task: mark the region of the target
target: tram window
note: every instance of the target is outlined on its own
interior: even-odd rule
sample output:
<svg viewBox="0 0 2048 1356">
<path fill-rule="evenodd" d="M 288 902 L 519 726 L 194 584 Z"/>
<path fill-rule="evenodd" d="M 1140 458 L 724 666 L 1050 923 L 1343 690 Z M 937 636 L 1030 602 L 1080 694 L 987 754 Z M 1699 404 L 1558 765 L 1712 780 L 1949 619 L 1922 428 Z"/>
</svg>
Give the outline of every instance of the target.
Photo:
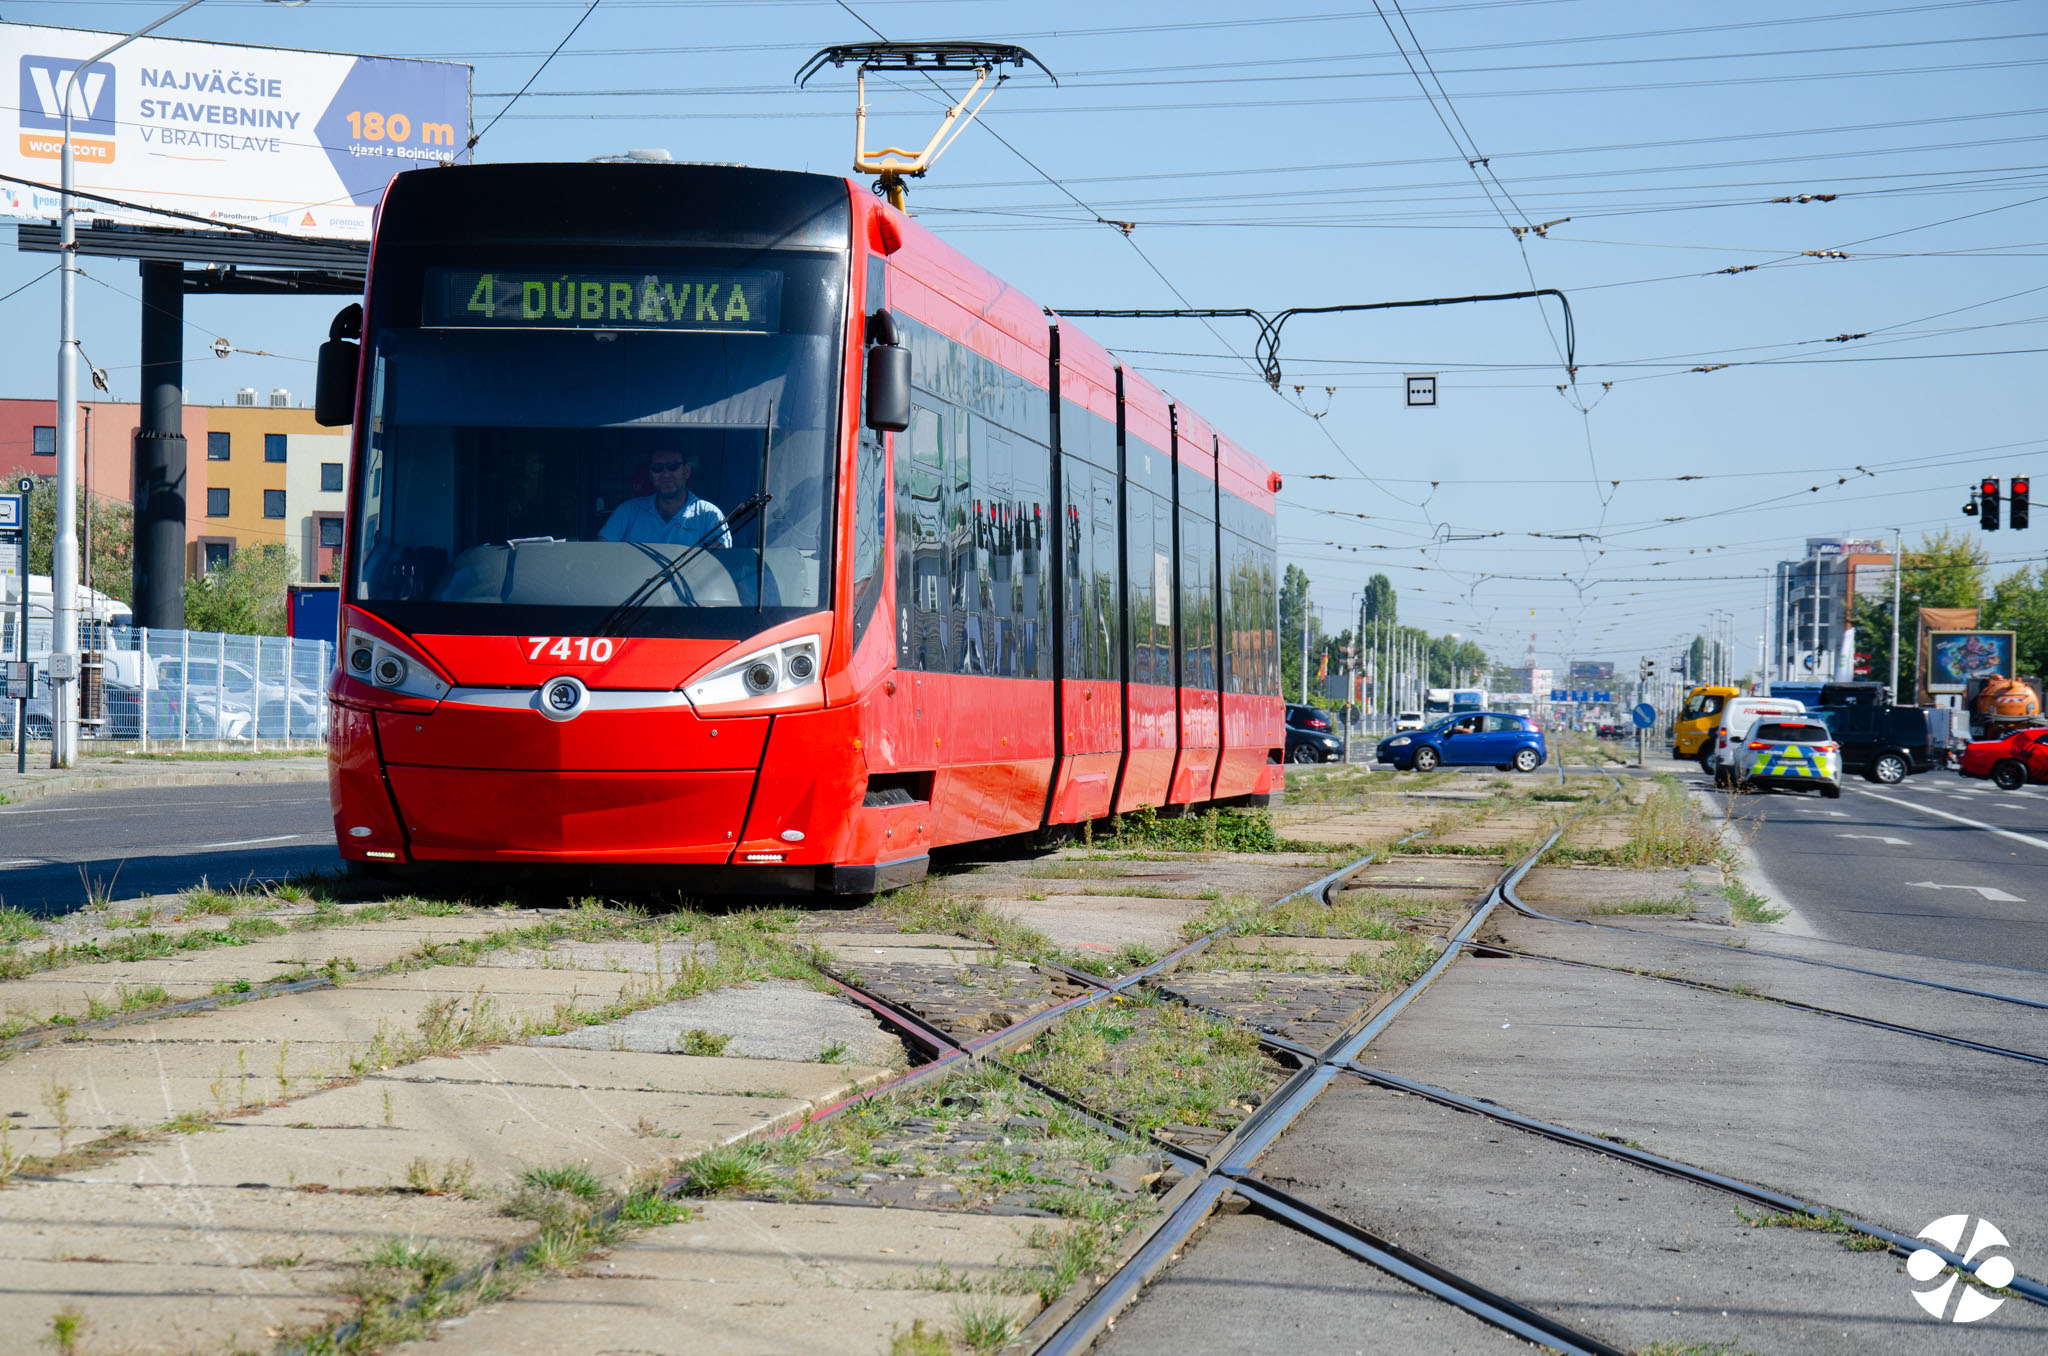
<svg viewBox="0 0 2048 1356">
<path fill-rule="evenodd" d="M 857 445 L 854 476 L 853 579 L 854 644 L 857 648 L 873 618 L 885 565 L 888 478 L 882 434 L 863 428 Z"/>
<path fill-rule="evenodd" d="M 513 333 L 388 329 L 377 337 L 370 447 L 359 510 L 357 598 L 423 604 L 584 608 L 603 618 L 664 567 L 698 546 L 687 565 L 642 599 L 649 611 L 822 607 L 837 353 L 825 335 L 604 332 Z M 692 634 L 696 625 L 675 614 L 648 623 L 659 633 Z"/>
<path fill-rule="evenodd" d="M 898 436 L 896 467 L 896 527 L 898 574 L 898 628 L 899 664 L 920 671 L 942 671 L 947 668 L 948 609 L 945 596 L 947 572 L 947 538 L 944 517 L 947 444 L 950 440 L 951 412 L 914 405 L 910 429 Z"/>
<path fill-rule="evenodd" d="M 1191 510 L 1182 509 L 1181 573 L 1182 685 L 1192 688 L 1215 689 L 1215 638 L 1214 591 L 1213 587 L 1216 540 L 1215 525 Z"/>
</svg>

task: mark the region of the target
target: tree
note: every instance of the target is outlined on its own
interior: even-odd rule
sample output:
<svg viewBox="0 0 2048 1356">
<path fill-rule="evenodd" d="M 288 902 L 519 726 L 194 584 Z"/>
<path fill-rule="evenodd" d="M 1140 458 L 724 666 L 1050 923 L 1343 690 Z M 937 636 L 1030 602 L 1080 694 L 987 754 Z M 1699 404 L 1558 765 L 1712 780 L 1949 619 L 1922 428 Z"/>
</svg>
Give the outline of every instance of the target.
<svg viewBox="0 0 2048 1356">
<path fill-rule="evenodd" d="M 2015 631 L 2015 671 L 2022 676 L 2048 676 L 2048 564 L 2033 571 L 2024 568 L 1998 582 L 1984 602 L 1980 621 L 1988 629 L 2003 629 Z"/>
<path fill-rule="evenodd" d="M 76 501 L 81 535 L 90 539 L 90 564 L 83 581 L 100 592 L 128 604 L 132 599 L 133 555 L 133 507 L 124 500 L 93 499 L 87 516 L 87 497 L 81 487 Z M 30 538 L 30 574 L 54 577 L 57 489 L 55 476 L 33 477 L 28 506 Z"/>
<path fill-rule="evenodd" d="M 1309 605 L 1310 577 L 1298 566 L 1290 563 L 1285 569 L 1279 597 L 1279 623 L 1284 697 L 1290 701 L 1300 701 L 1302 691 L 1304 634 L 1311 649 L 1310 663 L 1314 663 L 1314 649 L 1320 629 L 1318 621 Z"/>
<path fill-rule="evenodd" d="M 1905 550 L 1901 563 L 1901 584 L 1899 689 L 1894 700 L 1917 690 L 1919 612 L 1922 607 L 1984 607 L 1985 578 L 1990 560 L 1981 544 L 1969 535 L 1956 536 L 1946 527 L 1937 535 L 1925 535 L 1917 548 Z M 1870 677 L 1889 682 L 1891 663 L 1892 602 L 1888 592 L 1881 598 L 1855 601 L 1852 613 L 1860 650 L 1869 656 Z"/>
<path fill-rule="evenodd" d="M 1397 620 L 1397 597 L 1395 589 L 1388 577 L 1383 574 L 1374 574 L 1368 582 L 1364 591 L 1364 620 L 1369 625 L 1376 623 L 1391 624 Z"/>
<path fill-rule="evenodd" d="M 188 629 L 238 634 L 283 635 L 286 627 L 286 586 L 298 579 L 298 565 L 291 551 L 282 543 L 273 542 L 239 548 L 228 563 L 189 583 L 185 592 L 185 621 Z"/>
<path fill-rule="evenodd" d="M 1689 651 L 1686 668 L 1686 676 L 1692 684 L 1697 685 L 1705 682 L 1707 678 L 1708 645 L 1704 637 L 1696 634 Z"/>
</svg>

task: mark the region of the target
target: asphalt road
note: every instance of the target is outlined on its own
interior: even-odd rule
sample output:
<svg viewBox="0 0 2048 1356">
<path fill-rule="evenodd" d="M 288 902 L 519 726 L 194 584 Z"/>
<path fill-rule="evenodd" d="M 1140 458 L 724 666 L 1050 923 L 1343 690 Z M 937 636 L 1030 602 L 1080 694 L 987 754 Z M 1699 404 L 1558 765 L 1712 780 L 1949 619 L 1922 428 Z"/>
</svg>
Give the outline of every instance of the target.
<svg viewBox="0 0 2048 1356">
<path fill-rule="evenodd" d="M 217 886 L 338 867 L 326 784 L 287 783 L 261 786 L 129 789 L 53 797 L 18 807 L 0 807 L 0 903 L 40 913 L 63 913 L 82 907 L 95 887 L 119 899 L 176 892 L 205 880 Z"/>
<path fill-rule="evenodd" d="M 1741 797 L 1733 810 L 1774 889 L 1797 911 L 1797 922 L 1829 940 L 1913 955 L 2048 970 L 2048 794 L 2036 787 L 2012 794 L 1948 772 L 1929 772 L 1888 789 L 1851 776 L 1836 802 L 1796 793 Z"/>
</svg>

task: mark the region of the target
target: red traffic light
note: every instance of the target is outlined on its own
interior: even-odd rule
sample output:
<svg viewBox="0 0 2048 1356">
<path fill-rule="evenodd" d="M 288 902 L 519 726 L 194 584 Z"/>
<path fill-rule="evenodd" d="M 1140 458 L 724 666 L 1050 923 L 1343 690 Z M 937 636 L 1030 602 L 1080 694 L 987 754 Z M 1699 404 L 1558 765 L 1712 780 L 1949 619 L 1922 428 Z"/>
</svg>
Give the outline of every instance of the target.
<svg viewBox="0 0 2048 1356">
<path fill-rule="evenodd" d="M 1997 530 L 2000 526 L 2000 480 L 1995 477 L 1985 477 L 1981 480 L 1978 494 L 1980 523 L 1984 531 Z"/>
<path fill-rule="evenodd" d="M 2030 490 L 2030 477 L 2016 476 L 2011 479 L 2010 524 L 2014 530 L 2027 528 L 2029 524 L 2030 508 L 2029 500 Z"/>
</svg>

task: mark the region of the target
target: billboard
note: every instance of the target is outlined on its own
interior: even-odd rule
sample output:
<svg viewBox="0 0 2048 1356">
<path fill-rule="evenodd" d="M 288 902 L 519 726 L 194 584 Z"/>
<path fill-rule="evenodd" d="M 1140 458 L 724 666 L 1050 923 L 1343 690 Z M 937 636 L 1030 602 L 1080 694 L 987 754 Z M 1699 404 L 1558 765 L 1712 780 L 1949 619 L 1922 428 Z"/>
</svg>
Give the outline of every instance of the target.
<svg viewBox="0 0 2048 1356">
<path fill-rule="evenodd" d="M 471 71 L 465 65 L 156 38 L 140 39 L 86 68 L 80 64 L 121 36 L 97 31 L 0 23 L 0 81 L 12 81 L 16 126 L 0 137 L 0 173 L 54 186 L 59 177 L 67 85 L 77 189 L 229 223 L 315 238 L 368 240 L 372 211 L 390 177 L 403 169 L 468 160 Z M 57 193 L 0 181 L 0 217 L 55 222 L 60 208 Z M 76 219 L 191 226 L 159 215 L 80 198 Z"/>
<path fill-rule="evenodd" d="M 1573 661 L 1569 666 L 1569 676 L 1574 681 L 1612 681 L 1614 674 L 1614 663 L 1606 661 Z"/>
<path fill-rule="evenodd" d="M 1925 658 L 1926 690 L 1932 693 L 1963 693 L 1970 679 L 1998 676 L 2012 677 L 2016 675 L 2014 637 L 2012 631 L 1931 631 L 1926 632 Z"/>
</svg>

